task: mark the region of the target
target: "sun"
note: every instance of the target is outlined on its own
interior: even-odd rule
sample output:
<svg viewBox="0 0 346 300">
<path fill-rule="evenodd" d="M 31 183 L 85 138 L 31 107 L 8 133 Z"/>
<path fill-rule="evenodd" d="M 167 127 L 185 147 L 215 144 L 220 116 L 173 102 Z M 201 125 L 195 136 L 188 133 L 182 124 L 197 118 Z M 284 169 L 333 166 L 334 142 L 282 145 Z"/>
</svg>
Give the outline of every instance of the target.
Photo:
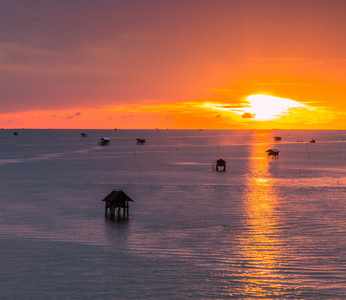
<svg viewBox="0 0 346 300">
<path fill-rule="evenodd" d="M 246 102 L 249 103 L 249 106 L 243 109 L 244 115 L 246 115 L 250 118 L 256 121 L 267 121 L 276 120 L 282 117 L 287 115 L 295 108 L 307 108 L 307 106 L 299 102 L 289 99 L 260 94 L 256 95 L 251 95 L 246 98 Z"/>
<path fill-rule="evenodd" d="M 228 113 L 230 118 L 239 122 L 243 122 L 246 120 L 250 122 L 255 121 L 261 122 L 270 121 L 279 121 L 280 118 L 285 123 L 289 122 L 294 123 L 298 121 L 306 120 L 307 118 L 311 119 L 311 112 L 316 114 L 317 110 L 304 104 L 294 100 L 262 94 L 249 95 L 245 100 L 238 103 L 232 104 L 210 103 L 211 102 L 203 103 L 201 106 L 208 109 L 212 109 L 221 111 L 226 115 Z M 234 118 L 235 114 L 240 117 Z"/>
</svg>

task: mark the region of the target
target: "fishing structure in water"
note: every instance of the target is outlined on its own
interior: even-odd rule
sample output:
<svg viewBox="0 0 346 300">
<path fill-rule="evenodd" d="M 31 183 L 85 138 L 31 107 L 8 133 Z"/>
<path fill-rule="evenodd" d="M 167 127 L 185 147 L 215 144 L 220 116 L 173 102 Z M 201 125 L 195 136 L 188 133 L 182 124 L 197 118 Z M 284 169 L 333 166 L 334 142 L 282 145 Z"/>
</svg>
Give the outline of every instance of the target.
<svg viewBox="0 0 346 300">
<path fill-rule="evenodd" d="M 121 190 L 113 190 L 110 194 L 105 197 L 102 201 L 105 201 L 105 216 L 114 219 L 116 214 L 117 215 L 119 220 L 122 216 L 124 219 L 129 218 L 129 202 L 134 202 L 126 193 Z"/>
</svg>

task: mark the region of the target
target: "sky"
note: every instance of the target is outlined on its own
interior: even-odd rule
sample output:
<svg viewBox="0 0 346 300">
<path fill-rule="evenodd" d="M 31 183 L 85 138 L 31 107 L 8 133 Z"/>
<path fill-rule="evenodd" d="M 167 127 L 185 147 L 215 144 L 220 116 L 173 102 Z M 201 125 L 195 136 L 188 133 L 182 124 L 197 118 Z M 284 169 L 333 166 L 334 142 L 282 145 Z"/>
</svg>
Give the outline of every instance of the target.
<svg viewBox="0 0 346 300">
<path fill-rule="evenodd" d="M 0 0 L 0 128 L 86 128 L 150 129 L 154 128 L 193 129 L 346 129 L 346 120 L 346 0 L 104 0 Z"/>
</svg>

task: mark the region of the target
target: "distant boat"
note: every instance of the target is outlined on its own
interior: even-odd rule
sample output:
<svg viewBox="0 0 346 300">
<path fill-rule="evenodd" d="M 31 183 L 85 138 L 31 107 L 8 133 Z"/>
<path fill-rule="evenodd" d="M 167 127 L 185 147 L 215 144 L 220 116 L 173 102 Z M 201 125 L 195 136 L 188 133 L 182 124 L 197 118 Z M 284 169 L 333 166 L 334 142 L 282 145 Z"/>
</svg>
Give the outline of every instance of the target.
<svg viewBox="0 0 346 300">
<path fill-rule="evenodd" d="M 310 140 L 310 143 L 316 143 L 316 141 L 317 140 L 314 139 Z"/>
</svg>

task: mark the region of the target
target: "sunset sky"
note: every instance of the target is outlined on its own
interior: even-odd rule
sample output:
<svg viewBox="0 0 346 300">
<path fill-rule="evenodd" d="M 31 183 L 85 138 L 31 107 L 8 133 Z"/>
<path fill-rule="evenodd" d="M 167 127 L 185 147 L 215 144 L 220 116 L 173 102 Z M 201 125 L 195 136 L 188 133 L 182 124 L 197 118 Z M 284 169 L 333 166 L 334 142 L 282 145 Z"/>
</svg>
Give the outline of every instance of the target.
<svg viewBox="0 0 346 300">
<path fill-rule="evenodd" d="M 168 128 L 245 129 L 268 128 L 297 129 L 346 129 L 346 1 L 340 0 L 109 0 L 0 0 L 0 128 Z"/>
</svg>

